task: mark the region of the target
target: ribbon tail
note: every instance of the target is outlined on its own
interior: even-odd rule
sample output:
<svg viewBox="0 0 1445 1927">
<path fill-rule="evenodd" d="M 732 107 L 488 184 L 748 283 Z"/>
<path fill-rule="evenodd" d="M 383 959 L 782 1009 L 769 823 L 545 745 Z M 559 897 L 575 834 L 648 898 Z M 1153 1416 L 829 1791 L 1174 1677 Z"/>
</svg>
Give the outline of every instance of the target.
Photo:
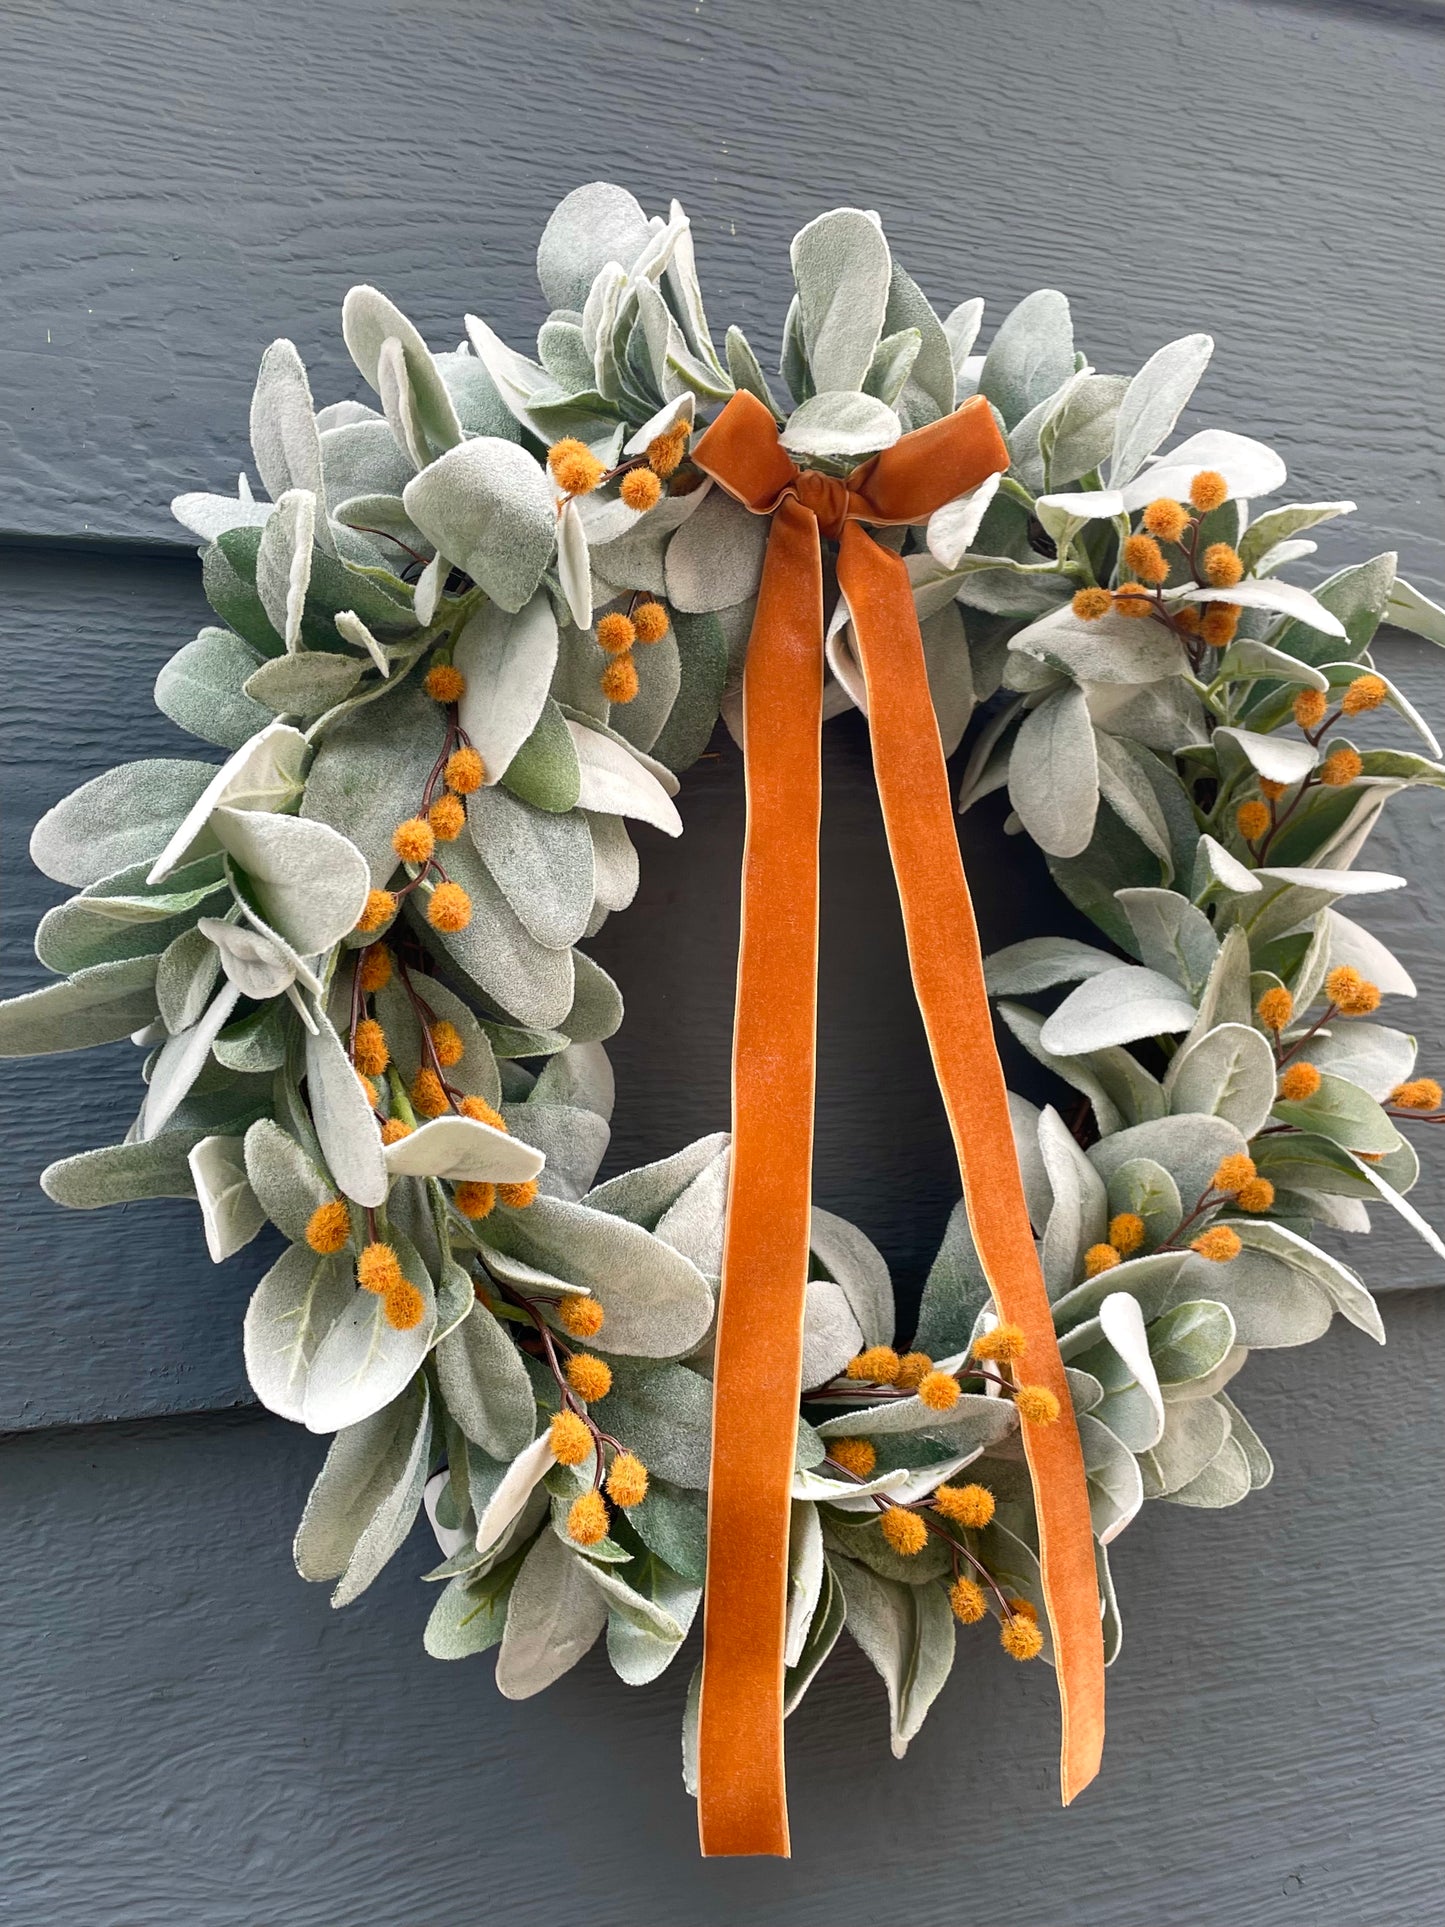
<svg viewBox="0 0 1445 1927">
<path fill-rule="evenodd" d="M 902 910 L 914 986 L 956 1148 L 970 1227 L 1001 1318 L 1025 1331 L 1028 1379 L 1048 1386 L 1060 1400 L 1060 1418 L 1050 1426 L 1022 1426 L 1037 1512 L 1043 1587 L 1052 1635 L 1062 1718 L 1061 1777 L 1065 1805 L 1098 1773 L 1104 1734 L 1104 1657 L 1098 1584 L 1082 1449 L 1025 1203 L 1002 1071 L 996 1052 L 977 929 L 958 847 L 947 774 L 931 698 L 911 588 L 902 562 L 850 523 L 839 556 L 839 582 L 849 602 L 867 693 L 875 773 Z"/>
<path fill-rule="evenodd" d="M 789 1854 L 783 1747 L 783 1694 L 789 1519 L 801 1379 L 803 1310 L 809 1248 L 818 926 L 818 838 L 821 800 L 822 588 L 819 528 L 812 512 L 789 498 L 773 518 L 743 681 L 747 816 L 733 1065 L 733 1146 L 716 1350 L 698 1764 L 700 1841 L 706 1855 Z"/>
</svg>

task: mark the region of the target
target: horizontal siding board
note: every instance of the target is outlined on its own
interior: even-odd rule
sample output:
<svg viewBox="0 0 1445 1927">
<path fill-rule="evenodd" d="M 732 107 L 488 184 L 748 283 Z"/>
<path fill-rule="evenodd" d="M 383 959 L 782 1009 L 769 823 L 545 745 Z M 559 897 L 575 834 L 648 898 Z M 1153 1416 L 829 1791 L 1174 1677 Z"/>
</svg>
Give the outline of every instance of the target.
<svg viewBox="0 0 1445 1927">
<path fill-rule="evenodd" d="M 678 1770 L 681 1703 L 697 1642 L 645 1693 L 622 1688 L 598 1651 L 544 1696 L 516 1705 L 496 1695 L 490 1657 L 446 1665 L 423 1655 L 420 1632 L 434 1593 L 416 1578 L 436 1557 L 419 1531 L 369 1595 L 340 1614 L 292 1572 L 288 1541 L 323 1444 L 275 1420 L 209 1418 L 0 1442 L 0 1606 L 7 1624 L 0 1832 L 6 1842 L 5 1913 L 26 1927 L 371 1927 L 481 1920 L 522 1927 L 577 1920 L 595 1927 L 854 1927 L 863 1922 L 1029 1921 L 1062 1927 L 1416 1927 L 1439 1919 L 1445 1729 L 1433 1718 L 1445 1617 L 1437 1584 L 1444 1295 L 1392 1298 L 1387 1353 L 1342 1328 L 1306 1352 L 1256 1355 L 1238 1382 L 1238 1398 L 1279 1461 L 1274 1485 L 1225 1516 L 1150 1504 L 1113 1551 L 1126 1635 L 1112 1678 L 1104 1775 L 1066 1815 L 1056 1805 L 1057 1716 L 1050 1672 L 1009 1663 L 987 1627 L 961 1632 L 956 1672 L 904 1762 L 889 1759 L 883 1690 L 846 1637 L 789 1727 L 793 1862 L 701 1862 Z M 1358 1562 L 1364 1553 L 1385 1587 L 1372 1599 Z"/>
<path fill-rule="evenodd" d="M 325 398 L 356 390 L 336 324 L 345 287 L 363 277 L 386 287 L 440 347 L 456 342 L 469 307 L 524 346 L 543 316 L 531 266 L 538 228 L 555 199 L 580 179 L 621 175 L 654 208 L 676 191 L 693 213 L 713 314 L 776 346 L 790 234 L 838 201 L 878 208 L 913 275 L 941 302 L 984 293 L 992 320 L 1034 286 L 1061 285 L 1076 300 L 1082 340 L 1101 367 L 1130 369 L 1170 335 L 1207 327 L 1222 343 L 1202 415 L 1282 442 L 1306 499 L 1353 494 L 1364 510 L 1343 547 L 1363 553 L 1398 532 L 1423 578 L 1445 578 L 1437 506 L 1445 366 L 1431 354 L 1443 294 L 1440 251 L 1426 242 L 1445 184 L 1435 127 L 1445 43 L 1438 10 L 1391 13 L 1200 0 L 1145 23 L 1127 0 L 1022 8 L 921 0 L 899 13 L 856 0 L 829 9 L 827 31 L 776 23 L 754 0 L 605 8 L 563 0 L 544 13 L 491 0 L 448 0 L 410 13 L 310 0 L 302 28 L 292 5 L 191 0 L 161 10 L 78 0 L 63 8 L 19 8 L 7 22 L 12 217 L 0 294 L 0 386 L 16 399 L 0 482 L 0 529 L 161 536 L 177 489 L 228 486 L 245 463 L 245 409 L 260 349 L 276 334 L 296 339 Z M 408 110 L 400 71 L 438 76 L 443 112 Z"/>
</svg>

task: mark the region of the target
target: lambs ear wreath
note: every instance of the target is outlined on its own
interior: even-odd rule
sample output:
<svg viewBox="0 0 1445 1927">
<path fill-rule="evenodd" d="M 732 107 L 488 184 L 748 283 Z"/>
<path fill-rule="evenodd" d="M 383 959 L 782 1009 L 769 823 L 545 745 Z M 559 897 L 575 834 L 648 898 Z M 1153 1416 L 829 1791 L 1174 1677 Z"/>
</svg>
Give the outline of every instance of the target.
<svg viewBox="0 0 1445 1927">
<path fill-rule="evenodd" d="M 216 617 L 157 678 L 159 708 L 228 759 L 134 761 L 86 784 L 43 816 L 30 847 L 42 871 L 79 892 L 43 917 L 35 950 L 58 980 L 2 1006 L 0 1044 L 12 1056 L 132 1040 L 143 1053 L 144 1102 L 126 1140 L 52 1164 L 43 1188 L 68 1207 L 195 1195 L 217 1263 L 275 1224 L 288 1246 L 257 1288 L 244 1325 L 250 1382 L 266 1407 L 333 1439 L 294 1542 L 298 1570 L 349 1603 L 375 1579 L 425 1508 L 443 1553 L 424 1644 L 442 1660 L 496 1650 L 500 1692 L 527 1698 L 572 1668 L 601 1635 L 624 1683 L 658 1678 L 685 1643 L 705 1587 L 717 1300 L 729 1206 L 731 1139 L 721 1132 L 601 1184 L 622 996 L 582 946 L 638 887 L 629 819 L 679 835 L 678 784 L 723 717 L 739 740 L 749 636 L 777 530 L 697 442 L 718 411 L 769 446 L 792 517 L 846 538 L 858 502 L 877 526 L 857 539 L 910 590 L 943 755 L 970 736 L 957 810 L 1003 788 L 1065 897 L 1097 925 L 1101 942 L 1031 938 L 988 959 L 986 985 L 1009 1032 L 1079 1097 L 1065 1112 L 1008 1097 L 1013 1141 L 985 1148 L 1018 1181 L 1047 1296 L 1043 1345 L 1001 1312 L 964 1203 L 953 1211 L 908 1347 L 897 1340 L 886 1261 L 854 1226 L 812 1211 L 781 1526 L 779 1717 L 795 1708 L 845 1628 L 885 1681 L 894 1754 L 902 1755 L 949 1675 L 957 1630 L 993 1618 L 1009 1655 L 1057 1657 L 1033 1439 L 1075 1437 L 1105 1663 L 1122 1637 L 1107 1550 L 1148 1499 L 1220 1509 L 1268 1483 L 1271 1458 L 1231 1394 L 1250 1351 L 1313 1341 L 1337 1314 L 1382 1341 L 1375 1300 L 1314 1232 L 1365 1232 L 1382 1204 L 1445 1254 L 1407 1198 L 1420 1167 L 1403 1126 L 1443 1119 L 1440 1088 L 1378 1006 L 1415 986 L 1353 910 L 1405 880 L 1355 866 L 1388 799 L 1445 775 L 1432 730 L 1368 654 L 1382 620 L 1445 645 L 1445 616 L 1378 556 L 1306 589 L 1285 578 L 1349 502 L 1277 504 L 1286 466 L 1260 441 L 1209 428 L 1164 449 L 1211 356 L 1205 334 L 1170 342 L 1131 377 L 1096 372 L 1076 348 L 1064 295 L 1030 294 L 976 355 L 981 300 L 938 317 L 867 213 L 837 209 L 796 236 L 779 388 L 736 326 L 714 345 L 683 210 L 652 218 L 621 188 L 596 183 L 567 196 L 544 230 L 537 265 L 549 309 L 531 359 L 471 316 L 460 348 L 435 354 L 383 293 L 358 286 L 343 307 L 344 340 L 375 400 L 315 404 L 299 354 L 283 339 L 263 355 L 249 425 L 263 490 L 178 497 Z M 878 513 L 878 465 L 963 421 L 1004 451 L 990 472 L 921 515 Z M 829 612 L 821 714 L 880 704 L 853 589 Z M 698 1676 L 684 1717 L 684 1775 L 697 1786 Z"/>
</svg>

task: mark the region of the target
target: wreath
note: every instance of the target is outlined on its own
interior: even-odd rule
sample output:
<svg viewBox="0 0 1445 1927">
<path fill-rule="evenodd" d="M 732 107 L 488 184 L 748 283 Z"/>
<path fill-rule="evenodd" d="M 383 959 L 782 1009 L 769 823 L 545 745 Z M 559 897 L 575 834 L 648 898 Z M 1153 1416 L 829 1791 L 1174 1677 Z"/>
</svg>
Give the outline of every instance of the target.
<svg viewBox="0 0 1445 1927">
<path fill-rule="evenodd" d="M 1112 1661 L 1122 1632 L 1107 1550 L 1147 1500 L 1227 1508 L 1270 1481 L 1271 1457 L 1232 1395 L 1249 1351 L 1313 1341 L 1337 1314 L 1383 1342 L 1375 1300 L 1315 1233 L 1363 1233 L 1382 1204 L 1445 1253 L 1407 1198 L 1420 1166 L 1404 1126 L 1445 1120 L 1441 1089 L 1380 1005 L 1415 988 L 1353 906 L 1404 881 L 1356 865 L 1388 800 L 1445 775 L 1433 732 L 1368 653 L 1382 620 L 1445 644 L 1445 616 L 1378 555 L 1306 590 L 1286 574 L 1351 502 L 1276 504 L 1286 466 L 1260 441 L 1211 428 L 1166 445 L 1212 353 L 1202 333 L 1163 346 L 1132 378 L 1097 372 L 1076 348 L 1063 294 L 1028 295 L 977 355 L 981 300 L 937 316 L 868 213 L 837 209 L 797 235 L 778 389 L 738 327 L 716 348 L 681 207 L 653 219 L 621 188 L 593 183 L 561 202 L 538 247 L 546 315 L 533 359 L 469 315 L 462 347 L 437 354 L 382 292 L 357 286 L 343 306 L 344 340 L 373 398 L 315 405 L 298 351 L 282 339 L 262 356 L 249 425 L 264 492 L 179 495 L 215 618 L 160 671 L 158 707 L 227 758 L 126 762 L 54 805 L 33 832 L 34 862 L 77 893 L 42 918 L 35 951 L 56 980 L 0 1008 L 0 1047 L 24 1055 L 132 1040 L 143 1053 L 144 1100 L 126 1140 L 51 1164 L 40 1182 L 68 1207 L 194 1195 L 217 1263 L 273 1225 L 286 1241 L 245 1316 L 246 1369 L 262 1404 L 332 1441 L 295 1536 L 296 1568 L 344 1606 L 369 1587 L 425 1510 L 440 1546 L 424 1646 L 441 1660 L 496 1650 L 497 1688 L 518 1699 L 551 1685 L 600 1639 L 625 1684 L 655 1680 L 681 1651 L 704 1593 L 717 1331 L 733 1150 L 725 1132 L 602 1182 L 622 995 L 583 947 L 638 887 L 631 821 L 677 836 L 679 781 L 723 719 L 741 743 L 781 528 L 843 537 L 840 561 L 794 576 L 827 616 L 822 715 L 859 705 L 883 728 L 848 518 L 920 640 L 931 740 L 963 759 L 958 812 L 998 790 L 1100 942 L 1032 937 L 989 958 L 985 985 L 1007 1030 L 1078 1098 L 1066 1112 L 1013 1097 L 983 1155 L 1027 1210 L 1028 1259 L 1046 1288 L 1044 1337 L 1012 1320 L 972 1192 L 951 1217 L 907 1348 L 897 1340 L 887 1263 L 857 1228 L 819 1208 L 808 1219 L 779 1552 L 779 1719 L 798 1704 L 845 1627 L 882 1677 L 900 1757 L 946 1681 L 959 1629 L 993 1618 L 1008 1655 L 1055 1660 L 1068 1612 L 1046 1570 L 1059 1551 L 1032 1442 L 1050 1433 L 1077 1442 L 1089 1575 L 1070 1580 Z M 950 469 L 962 421 L 1002 455 Z M 935 503 L 888 492 L 910 450 Z M 684 1721 L 685 1776 L 697 1790 L 698 1675 Z M 777 494 L 739 477 L 738 426 Z M 753 766 L 774 739 L 752 713 Z M 710 1591 L 708 1641 L 728 1638 Z"/>
</svg>

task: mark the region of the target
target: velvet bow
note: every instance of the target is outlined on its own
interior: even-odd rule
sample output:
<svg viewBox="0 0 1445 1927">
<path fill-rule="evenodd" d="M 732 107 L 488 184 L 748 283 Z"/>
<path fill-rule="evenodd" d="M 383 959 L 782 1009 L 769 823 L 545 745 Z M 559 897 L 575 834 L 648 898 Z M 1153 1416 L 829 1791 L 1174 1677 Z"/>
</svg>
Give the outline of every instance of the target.
<svg viewBox="0 0 1445 1927">
<path fill-rule="evenodd" d="M 912 978 L 955 1143 L 970 1224 L 1000 1317 L 1025 1332 L 1028 1377 L 1056 1394 L 1061 1414 L 1052 1425 L 1022 1427 L 1035 1498 L 1043 1582 L 1063 1711 L 1062 1782 L 1066 1802 L 1096 1774 L 1103 1739 L 1103 1643 L 1083 1455 L 1029 1222 L 909 578 L 903 562 L 861 526 L 915 523 L 1009 464 L 1008 451 L 982 398 L 903 438 L 841 479 L 796 466 L 762 402 L 738 392 L 698 442 L 693 459 L 730 494 L 771 524 L 743 686 L 747 818 L 733 1068 L 733 1151 L 717 1335 L 698 1765 L 700 1841 L 707 1855 L 788 1853 L 783 1746 L 784 1647 L 790 1503 L 801 1379 L 804 1296 L 808 1268 L 814 1088 L 824 611 L 821 538 L 838 541 L 837 578 L 849 610 L 866 689 L 874 768 L 905 926 Z"/>
</svg>

